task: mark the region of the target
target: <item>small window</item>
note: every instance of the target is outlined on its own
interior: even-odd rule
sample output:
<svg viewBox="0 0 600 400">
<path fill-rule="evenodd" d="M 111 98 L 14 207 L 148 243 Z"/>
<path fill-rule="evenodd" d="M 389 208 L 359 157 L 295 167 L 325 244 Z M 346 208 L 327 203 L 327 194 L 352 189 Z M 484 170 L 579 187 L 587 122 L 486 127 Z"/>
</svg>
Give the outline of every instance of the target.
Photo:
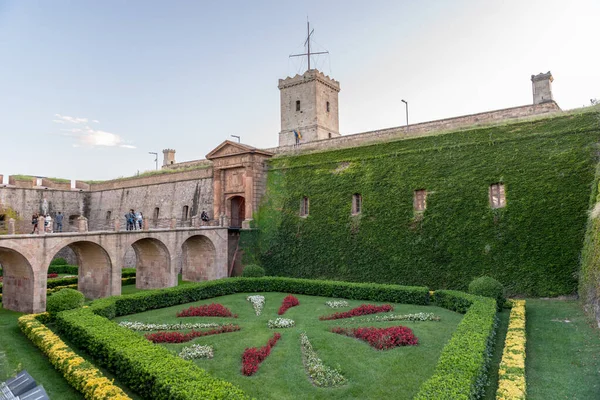
<svg viewBox="0 0 600 400">
<path fill-rule="evenodd" d="M 157 206 L 154 210 L 153 217 L 154 220 L 158 220 L 159 216 L 159 211 L 160 211 L 158 207 Z"/>
<path fill-rule="evenodd" d="M 489 192 L 490 207 L 494 209 L 506 207 L 505 189 L 503 183 L 497 183 L 490 185 Z"/>
<path fill-rule="evenodd" d="M 300 111 L 301 109 L 300 104 L 300 100 L 297 100 L 296 103 L 296 111 Z"/>
<path fill-rule="evenodd" d="M 331 139 L 332 137 L 332 135 L 330 131 L 328 134 L 328 138 Z"/>
<path fill-rule="evenodd" d="M 328 100 L 326 103 L 326 111 L 329 112 L 330 112 L 330 104 Z"/>
<path fill-rule="evenodd" d="M 414 211 L 420 212 L 425 211 L 426 207 L 426 199 L 427 193 L 425 189 L 414 190 L 414 200 L 413 198 Z"/>
<path fill-rule="evenodd" d="M 189 208 L 186 204 L 186 206 L 183 206 L 182 215 L 182 220 L 184 220 L 184 221 L 188 219 L 188 214 Z"/>
<path fill-rule="evenodd" d="M 300 215 L 301 217 L 305 217 L 308 216 L 309 212 L 309 201 L 308 197 L 304 196 L 301 202 Z"/>
<path fill-rule="evenodd" d="M 170 164 L 174 164 L 174 160 L 173 162 L 171 159 Z"/>
<path fill-rule="evenodd" d="M 106 214 L 106 219 L 108 222 L 111 218 L 112 211 L 111 213 L 111 211 L 107 211 Z"/>
<path fill-rule="evenodd" d="M 353 194 L 352 201 L 352 215 L 357 215 L 361 213 L 362 211 L 362 195 L 357 193 Z"/>
</svg>

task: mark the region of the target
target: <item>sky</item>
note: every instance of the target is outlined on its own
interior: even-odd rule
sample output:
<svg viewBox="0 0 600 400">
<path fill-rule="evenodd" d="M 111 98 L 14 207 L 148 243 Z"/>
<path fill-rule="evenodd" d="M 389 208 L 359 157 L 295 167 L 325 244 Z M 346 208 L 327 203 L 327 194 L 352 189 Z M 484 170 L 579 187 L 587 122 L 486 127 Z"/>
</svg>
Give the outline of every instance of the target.
<svg viewBox="0 0 600 400">
<path fill-rule="evenodd" d="M 22 174 L 73 179 L 113 179 L 155 169 L 153 152 L 157 152 L 160 169 L 163 148 L 176 149 L 176 162 L 200 159 L 233 134 L 240 136 L 242 142 L 262 149 L 277 146 L 280 118 L 278 80 L 306 71 L 306 59 L 288 57 L 304 50 L 307 16 L 314 31 L 313 49 L 330 53 L 311 59 L 316 68 L 340 82 L 340 133 L 344 135 L 406 124 L 403 99 L 408 100 L 410 124 L 532 103 L 531 74 L 552 71 L 554 98 L 563 110 L 589 105 L 592 98 L 600 98 L 600 63 L 599 40 L 600 0 L 551 1 L 406 0 L 224 1 L 181 1 L 0 0 L 0 175 Z"/>
</svg>

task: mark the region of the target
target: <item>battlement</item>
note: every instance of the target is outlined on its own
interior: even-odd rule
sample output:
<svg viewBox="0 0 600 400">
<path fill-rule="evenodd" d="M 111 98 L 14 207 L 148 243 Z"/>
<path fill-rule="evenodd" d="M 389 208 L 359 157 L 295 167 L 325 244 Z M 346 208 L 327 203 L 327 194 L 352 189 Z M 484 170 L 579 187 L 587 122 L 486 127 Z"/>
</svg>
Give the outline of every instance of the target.
<svg viewBox="0 0 600 400">
<path fill-rule="evenodd" d="M 293 77 L 288 77 L 284 79 L 279 79 L 278 87 L 280 90 L 314 81 L 317 81 L 338 92 L 340 91 L 340 83 L 319 71 L 315 69 L 311 69 L 306 71 L 302 76 L 298 74 Z"/>
</svg>

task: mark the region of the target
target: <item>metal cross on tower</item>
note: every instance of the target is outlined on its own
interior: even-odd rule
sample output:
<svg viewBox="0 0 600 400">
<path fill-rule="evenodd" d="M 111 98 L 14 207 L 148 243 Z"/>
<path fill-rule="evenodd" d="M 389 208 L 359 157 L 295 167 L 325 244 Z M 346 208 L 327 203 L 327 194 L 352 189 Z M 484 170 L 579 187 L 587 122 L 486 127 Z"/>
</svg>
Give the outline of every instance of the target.
<svg viewBox="0 0 600 400">
<path fill-rule="evenodd" d="M 292 57 L 296 57 L 307 56 L 308 62 L 308 70 L 312 69 L 311 68 L 310 66 L 311 60 L 311 55 L 322 54 L 326 54 L 330 53 L 328 51 L 320 52 L 311 52 L 311 47 L 310 42 L 311 36 L 314 32 L 314 28 L 311 32 L 309 22 L 307 19 L 307 38 L 304 44 L 307 48 L 307 52 L 302 54 L 294 54 L 289 56 L 290 58 Z"/>
</svg>

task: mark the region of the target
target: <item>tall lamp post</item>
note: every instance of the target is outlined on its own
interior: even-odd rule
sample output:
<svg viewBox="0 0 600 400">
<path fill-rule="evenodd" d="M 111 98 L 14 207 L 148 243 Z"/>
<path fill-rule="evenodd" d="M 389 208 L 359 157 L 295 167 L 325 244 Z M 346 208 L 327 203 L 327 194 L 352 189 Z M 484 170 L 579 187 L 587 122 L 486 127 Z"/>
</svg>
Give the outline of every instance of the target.
<svg viewBox="0 0 600 400">
<path fill-rule="evenodd" d="M 401 101 L 405 104 L 406 114 L 406 127 L 407 127 L 406 131 L 408 132 L 409 127 L 409 123 L 408 106 L 408 102 L 403 99 Z"/>
<path fill-rule="evenodd" d="M 158 153 L 156 152 L 149 152 L 149 154 L 155 155 L 155 161 L 154 159 L 156 166 L 156 170 L 158 170 Z"/>
</svg>

